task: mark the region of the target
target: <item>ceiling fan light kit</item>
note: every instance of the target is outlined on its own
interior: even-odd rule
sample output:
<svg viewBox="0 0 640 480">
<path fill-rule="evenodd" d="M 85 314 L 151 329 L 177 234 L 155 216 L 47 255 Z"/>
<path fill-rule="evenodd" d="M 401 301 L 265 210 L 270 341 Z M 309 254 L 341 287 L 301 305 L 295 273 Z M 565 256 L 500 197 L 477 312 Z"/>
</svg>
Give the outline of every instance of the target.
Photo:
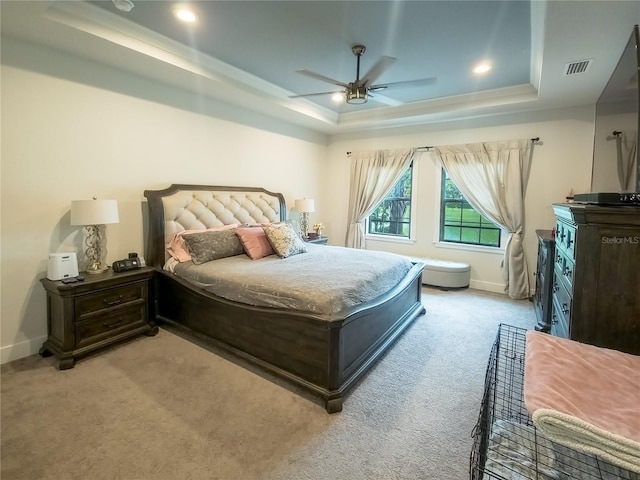
<svg viewBox="0 0 640 480">
<path fill-rule="evenodd" d="M 368 98 L 367 92 L 367 88 L 363 86 L 350 85 L 350 86 L 345 93 L 346 102 L 350 104 L 362 104 L 367 102 Z"/>
</svg>

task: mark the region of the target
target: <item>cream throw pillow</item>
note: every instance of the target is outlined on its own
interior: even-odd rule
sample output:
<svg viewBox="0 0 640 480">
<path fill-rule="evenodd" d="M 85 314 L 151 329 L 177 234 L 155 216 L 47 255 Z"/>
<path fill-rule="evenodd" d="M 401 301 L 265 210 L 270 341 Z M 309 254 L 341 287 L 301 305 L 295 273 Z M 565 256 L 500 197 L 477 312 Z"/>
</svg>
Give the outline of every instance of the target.
<svg viewBox="0 0 640 480">
<path fill-rule="evenodd" d="M 281 258 L 285 258 L 294 255 L 307 252 L 305 244 L 298 236 L 290 224 L 284 224 L 269 226 L 265 226 L 264 229 L 266 236 L 275 251 Z"/>
</svg>

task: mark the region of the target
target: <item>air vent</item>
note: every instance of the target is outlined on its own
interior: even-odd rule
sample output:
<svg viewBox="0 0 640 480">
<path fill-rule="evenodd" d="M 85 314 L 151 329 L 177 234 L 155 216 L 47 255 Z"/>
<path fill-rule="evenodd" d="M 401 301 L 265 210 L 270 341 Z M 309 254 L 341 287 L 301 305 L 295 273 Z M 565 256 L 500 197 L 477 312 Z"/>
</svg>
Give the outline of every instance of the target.
<svg viewBox="0 0 640 480">
<path fill-rule="evenodd" d="M 594 59 L 587 59 L 585 60 L 576 61 L 565 64 L 564 73 L 565 76 L 584 73 L 588 71 Z"/>
</svg>

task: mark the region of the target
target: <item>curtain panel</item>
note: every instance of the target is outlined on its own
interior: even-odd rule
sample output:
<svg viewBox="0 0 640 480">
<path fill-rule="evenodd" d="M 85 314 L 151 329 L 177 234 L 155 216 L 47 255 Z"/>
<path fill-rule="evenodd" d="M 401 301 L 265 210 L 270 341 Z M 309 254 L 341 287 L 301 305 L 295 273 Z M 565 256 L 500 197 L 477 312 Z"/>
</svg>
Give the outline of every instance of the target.
<svg viewBox="0 0 640 480">
<path fill-rule="evenodd" d="M 636 177 L 635 172 L 637 171 L 636 162 L 636 152 L 637 146 L 635 140 L 637 133 L 636 131 L 630 131 L 628 132 L 622 132 L 616 136 L 617 166 L 619 183 L 622 191 L 635 191 L 635 187 Z"/>
<path fill-rule="evenodd" d="M 347 231 L 345 245 L 348 247 L 365 249 L 365 221 L 375 208 L 388 194 L 399 180 L 414 159 L 416 148 L 410 149 L 380 150 L 365 152 L 353 152 L 351 159 L 350 190 Z"/>
<path fill-rule="evenodd" d="M 435 147 L 436 158 L 473 208 L 508 232 L 502 269 L 505 286 L 505 290 L 511 298 L 521 299 L 530 297 L 529 275 L 523 246 L 524 224 L 524 202 L 531 163 L 532 148 L 530 139 L 480 143 L 463 145 Z"/>
</svg>

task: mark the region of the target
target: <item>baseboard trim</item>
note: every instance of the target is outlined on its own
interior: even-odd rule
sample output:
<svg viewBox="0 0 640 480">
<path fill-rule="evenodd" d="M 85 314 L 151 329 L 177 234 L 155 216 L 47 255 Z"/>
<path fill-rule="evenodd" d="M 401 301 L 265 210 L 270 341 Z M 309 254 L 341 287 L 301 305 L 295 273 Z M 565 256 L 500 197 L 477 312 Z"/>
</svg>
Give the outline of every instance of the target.
<svg viewBox="0 0 640 480">
<path fill-rule="evenodd" d="M 503 284 L 496 283 L 490 282 L 482 281 L 471 279 L 470 282 L 470 288 L 496 293 L 505 294 L 505 288 Z"/>
<path fill-rule="evenodd" d="M 6 346 L 0 348 L 0 364 L 6 363 L 36 354 L 37 354 L 44 341 L 47 339 L 47 335 L 28 340 L 27 340 L 14 344 Z"/>
<path fill-rule="evenodd" d="M 508 295 L 505 290 L 504 285 L 491 282 L 487 282 L 470 279 L 470 288 L 481 290 Z M 530 289 L 529 298 L 534 297 L 535 289 Z"/>
</svg>

